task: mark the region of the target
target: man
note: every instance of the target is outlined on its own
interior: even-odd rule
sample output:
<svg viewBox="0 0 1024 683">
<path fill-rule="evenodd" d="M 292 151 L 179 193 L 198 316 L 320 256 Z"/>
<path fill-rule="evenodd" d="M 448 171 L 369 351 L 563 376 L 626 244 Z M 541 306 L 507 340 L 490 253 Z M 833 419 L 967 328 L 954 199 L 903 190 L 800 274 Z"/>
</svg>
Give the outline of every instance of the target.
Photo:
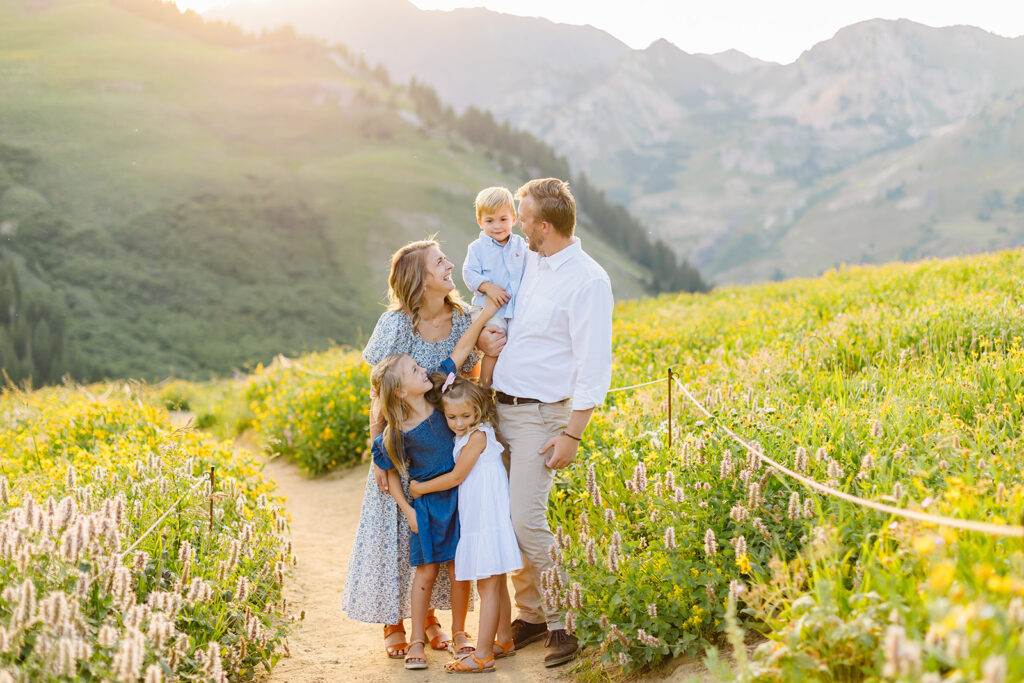
<svg viewBox="0 0 1024 683">
<path fill-rule="evenodd" d="M 494 379 L 500 430 L 509 448 L 511 513 L 525 568 L 513 575 L 518 616 L 512 627 L 517 649 L 547 634 L 545 665 L 550 667 L 569 661 L 579 649 L 576 638 L 566 633 L 563 613 L 545 611 L 539 577 L 556 566 L 548 553 L 554 539 L 547 522 L 547 503 L 556 470 L 572 464 L 593 410 L 604 402 L 611 378 L 612 293 L 609 278 L 601 266 L 582 250 L 580 240 L 574 236 L 577 208 L 567 182 L 552 178 L 531 180 L 518 190 L 520 228 L 530 247 L 520 288 L 516 313 L 509 325 L 507 342 L 495 366 Z"/>
</svg>

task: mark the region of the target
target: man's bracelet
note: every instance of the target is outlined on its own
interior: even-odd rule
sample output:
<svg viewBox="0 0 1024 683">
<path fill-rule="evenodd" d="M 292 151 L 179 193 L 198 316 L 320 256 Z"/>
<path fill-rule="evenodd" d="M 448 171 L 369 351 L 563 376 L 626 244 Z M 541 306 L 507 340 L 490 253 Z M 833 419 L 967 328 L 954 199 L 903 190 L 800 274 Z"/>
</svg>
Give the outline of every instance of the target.
<svg viewBox="0 0 1024 683">
<path fill-rule="evenodd" d="M 583 438 L 572 435 L 567 432 L 563 430 L 561 434 L 570 438 L 578 442 L 581 442 Z"/>
</svg>

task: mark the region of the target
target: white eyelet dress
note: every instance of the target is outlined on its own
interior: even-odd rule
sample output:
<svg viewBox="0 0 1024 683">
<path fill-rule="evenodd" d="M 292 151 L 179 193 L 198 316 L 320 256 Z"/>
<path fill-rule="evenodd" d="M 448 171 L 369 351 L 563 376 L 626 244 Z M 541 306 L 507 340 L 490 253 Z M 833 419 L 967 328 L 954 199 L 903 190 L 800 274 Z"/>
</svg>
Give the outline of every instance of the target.
<svg viewBox="0 0 1024 683">
<path fill-rule="evenodd" d="M 486 435 L 486 446 L 469 473 L 458 489 L 458 508 L 460 527 L 460 537 L 455 556 L 455 575 L 459 581 L 481 579 L 523 568 L 522 555 L 516 539 L 510 514 L 508 477 L 502 460 L 503 446 L 498 440 L 491 425 L 486 422 L 462 437 L 456 437 L 453 456 L 457 464 L 462 449 L 474 432 L 479 431 Z"/>
</svg>

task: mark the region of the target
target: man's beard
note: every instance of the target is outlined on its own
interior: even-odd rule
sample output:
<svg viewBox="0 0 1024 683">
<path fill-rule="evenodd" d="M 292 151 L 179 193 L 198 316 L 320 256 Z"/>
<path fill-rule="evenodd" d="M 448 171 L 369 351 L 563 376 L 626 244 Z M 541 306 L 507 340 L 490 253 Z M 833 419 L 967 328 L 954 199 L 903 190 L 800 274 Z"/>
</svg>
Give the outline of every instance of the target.
<svg viewBox="0 0 1024 683">
<path fill-rule="evenodd" d="M 532 251 L 539 253 L 540 249 L 543 245 L 543 239 L 539 237 L 535 239 L 527 237 L 526 239 L 528 248 Z"/>
</svg>

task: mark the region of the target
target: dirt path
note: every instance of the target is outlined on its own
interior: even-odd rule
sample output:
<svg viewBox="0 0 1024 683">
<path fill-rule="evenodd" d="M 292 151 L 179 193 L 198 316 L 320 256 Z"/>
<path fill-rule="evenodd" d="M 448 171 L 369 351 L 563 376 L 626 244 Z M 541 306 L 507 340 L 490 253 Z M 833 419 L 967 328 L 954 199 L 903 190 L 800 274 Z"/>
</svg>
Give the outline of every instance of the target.
<svg viewBox="0 0 1024 683">
<path fill-rule="evenodd" d="M 398 681 L 413 683 L 441 680 L 454 681 L 443 670 L 443 663 L 449 659 L 447 653 L 428 650 L 429 669 L 421 672 L 405 671 L 402 660 L 389 660 L 383 655 L 382 627 L 348 620 L 341 609 L 341 598 L 350 551 L 355 537 L 366 479 L 366 470 L 363 466 L 310 480 L 293 464 L 279 458 L 267 461 L 264 474 L 277 483 L 292 519 L 292 543 L 298 563 L 284 592 L 292 614 L 305 610 L 305 619 L 296 625 L 288 642 L 291 656 L 281 660 L 270 675 L 262 678 L 273 683 L 300 683 L 329 682 L 360 683 Z M 498 672 L 487 676 L 487 681 L 512 683 L 571 678 L 566 667 L 546 670 L 543 664 L 544 650 L 543 641 L 528 646 L 514 657 L 498 661 Z M 644 679 L 655 681 L 710 681 L 705 667 L 697 661 L 680 658 Z M 470 633 L 475 633 L 476 614 L 471 611 L 468 621 Z M 447 629 L 450 625 L 450 613 L 438 612 L 442 622 Z"/>
<path fill-rule="evenodd" d="M 305 609 L 305 619 L 297 625 L 289 641 L 291 657 L 280 660 L 269 679 L 274 682 L 301 683 L 343 681 L 347 683 L 401 680 L 405 682 L 452 680 L 443 670 L 443 663 L 450 658 L 446 653 L 428 650 L 429 669 L 423 672 L 405 671 L 402 661 L 384 658 L 382 628 L 347 619 L 341 609 L 341 597 L 349 555 L 355 536 L 366 479 L 366 469 L 362 467 L 309 480 L 291 463 L 277 459 L 267 462 L 264 473 L 277 482 L 281 494 L 287 497 L 287 508 L 292 517 L 292 543 L 298 563 L 285 590 L 292 614 Z M 532 644 L 513 657 L 499 661 L 497 674 L 487 676 L 487 681 L 549 681 L 560 672 L 543 668 L 543 644 Z M 470 633 L 475 633 L 476 614 L 471 612 L 468 620 Z M 438 612 L 443 625 L 450 627 L 450 613 Z"/>
</svg>

